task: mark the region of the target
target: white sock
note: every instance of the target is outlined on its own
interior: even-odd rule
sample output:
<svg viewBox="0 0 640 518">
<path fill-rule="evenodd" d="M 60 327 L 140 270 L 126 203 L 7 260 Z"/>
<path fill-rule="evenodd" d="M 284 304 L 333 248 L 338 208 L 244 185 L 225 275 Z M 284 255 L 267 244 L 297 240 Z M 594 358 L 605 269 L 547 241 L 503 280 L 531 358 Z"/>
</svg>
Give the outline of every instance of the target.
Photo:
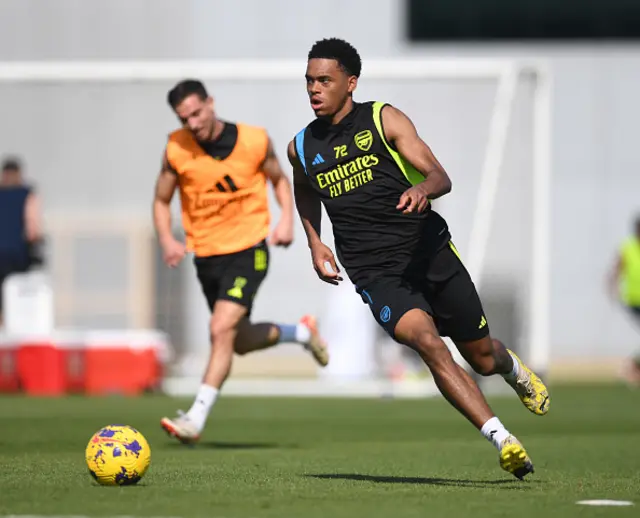
<svg viewBox="0 0 640 518">
<path fill-rule="evenodd" d="M 509 382 L 513 382 L 517 381 L 517 379 L 520 369 L 519 363 L 516 358 L 515 359 L 511 353 L 509 353 L 509 354 L 513 361 L 513 365 L 512 370 L 508 373 L 502 375 L 505 380 Z"/>
<path fill-rule="evenodd" d="M 191 422 L 197 427 L 199 432 L 203 430 L 211 409 L 215 402 L 218 396 L 219 390 L 212 386 L 204 384 L 202 384 L 199 389 L 195 399 L 191 407 L 186 415 Z"/>
<path fill-rule="evenodd" d="M 295 325 L 288 325 L 284 324 L 278 325 L 279 331 L 280 331 L 279 342 L 296 342 L 302 344 L 308 343 L 311 337 L 311 333 L 308 327 L 299 323 Z"/>
<path fill-rule="evenodd" d="M 309 328 L 305 325 L 298 323 L 296 326 L 296 342 L 303 344 L 305 344 L 309 342 L 311 338 L 311 332 Z"/>
<path fill-rule="evenodd" d="M 507 437 L 511 435 L 506 429 L 497 417 L 492 417 L 482 426 L 481 431 L 484 437 L 488 440 L 500 451 L 500 445 Z"/>
</svg>

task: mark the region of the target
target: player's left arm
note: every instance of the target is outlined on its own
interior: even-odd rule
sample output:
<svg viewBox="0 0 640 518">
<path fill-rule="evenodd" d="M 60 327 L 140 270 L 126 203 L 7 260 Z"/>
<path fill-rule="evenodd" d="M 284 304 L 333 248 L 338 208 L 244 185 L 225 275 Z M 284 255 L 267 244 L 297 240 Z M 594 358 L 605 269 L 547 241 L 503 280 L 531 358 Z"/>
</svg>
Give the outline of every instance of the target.
<svg viewBox="0 0 640 518">
<path fill-rule="evenodd" d="M 44 262 L 43 243 L 44 239 L 42 221 L 42 214 L 40 197 L 32 190 L 27 197 L 24 209 L 24 220 L 25 238 L 27 245 L 29 257 L 30 266 L 41 266 Z"/>
<path fill-rule="evenodd" d="M 413 123 L 403 112 L 396 108 L 388 105 L 383 108 L 381 115 L 386 138 L 404 158 L 408 161 L 425 177 L 423 181 L 407 190 L 401 197 L 397 208 L 405 213 L 422 212 L 427 208 L 429 200 L 436 199 L 450 192 L 452 185 L 450 178 L 429 147 L 419 136 Z"/>
<path fill-rule="evenodd" d="M 42 228 L 41 207 L 40 198 L 35 192 L 31 191 L 27 197 L 24 209 L 24 215 L 25 235 L 27 242 L 34 242 L 42 239 Z"/>
<path fill-rule="evenodd" d="M 262 170 L 270 181 L 273 187 L 276 199 L 281 209 L 281 214 L 280 219 L 271 236 L 270 241 L 272 245 L 288 247 L 293 241 L 294 234 L 293 227 L 293 197 L 291 185 L 282 168 L 274 149 L 271 139 L 269 139 L 265 160 L 262 165 Z"/>
</svg>

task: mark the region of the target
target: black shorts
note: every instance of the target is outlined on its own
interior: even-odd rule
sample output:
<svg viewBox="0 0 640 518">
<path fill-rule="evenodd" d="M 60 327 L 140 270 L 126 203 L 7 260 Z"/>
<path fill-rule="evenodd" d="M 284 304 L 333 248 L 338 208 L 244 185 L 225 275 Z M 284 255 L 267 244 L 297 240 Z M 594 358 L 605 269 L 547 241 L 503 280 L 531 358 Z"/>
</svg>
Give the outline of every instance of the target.
<svg viewBox="0 0 640 518">
<path fill-rule="evenodd" d="M 255 295 L 267 274 L 269 263 L 269 251 L 267 243 L 263 241 L 253 247 L 239 252 L 229 254 L 205 257 L 195 257 L 194 262 L 199 280 L 210 310 L 213 310 L 216 300 L 226 300 L 234 302 L 247 308 L 248 315 L 250 316 Z"/>
<path fill-rule="evenodd" d="M 395 328 L 402 315 L 413 309 L 421 309 L 432 316 L 441 336 L 447 336 L 456 341 L 476 341 L 489 335 L 489 328 L 482 305 L 470 275 L 464 266 L 453 244 L 449 241 L 446 245 L 439 249 L 420 272 L 416 269 L 399 276 L 390 275 L 379 277 L 367 285 L 356 287 L 364 302 L 368 304 L 376 320 L 393 339 Z"/>
</svg>

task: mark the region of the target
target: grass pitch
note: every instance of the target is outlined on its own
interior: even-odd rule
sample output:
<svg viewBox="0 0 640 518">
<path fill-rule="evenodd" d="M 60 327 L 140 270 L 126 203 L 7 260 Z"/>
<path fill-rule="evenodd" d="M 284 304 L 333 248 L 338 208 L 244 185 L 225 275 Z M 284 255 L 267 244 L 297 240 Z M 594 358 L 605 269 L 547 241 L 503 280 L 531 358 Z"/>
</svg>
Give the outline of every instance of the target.
<svg viewBox="0 0 640 518">
<path fill-rule="evenodd" d="M 561 517 L 640 516 L 640 393 L 616 386 L 551 387 L 552 405 L 549 415 L 542 418 L 529 413 L 515 396 L 490 398 L 490 403 L 507 428 L 520 438 L 531 455 L 537 472 L 522 483 L 499 469 L 496 450 L 440 397 L 423 401 L 271 398 L 221 398 L 213 412 L 201 444 L 189 449 L 170 440 L 159 427 L 160 416 L 173 414 L 176 408 L 188 408 L 190 401 L 157 396 L 128 399 L 120 397 L 43 399 L 0 396 L 0 516 L 13 515 L 155 516 L 228 518 L 451 517 Z M 91 478 L 84 462 L 84 449 L 93 432 L 110 423 L 131 424 L 144 434 L 152 447 L 151 467 L 142 481 L 133 487 L 100 487 Z M 632 507 L 583 507 L 574 502 L 589 499 L 633 500 Z"/>
</svg>

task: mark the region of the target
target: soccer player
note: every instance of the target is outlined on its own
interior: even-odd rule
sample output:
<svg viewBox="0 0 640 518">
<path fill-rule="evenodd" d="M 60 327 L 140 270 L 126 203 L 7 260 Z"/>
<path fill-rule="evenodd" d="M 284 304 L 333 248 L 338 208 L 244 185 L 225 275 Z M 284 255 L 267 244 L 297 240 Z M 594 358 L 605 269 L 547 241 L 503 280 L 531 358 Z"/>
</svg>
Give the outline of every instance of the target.
<svg viewBox="0 0 640 518">
<path fill-rule="evenodd" d="M 210 411 L 230 370 L 234 353 L 243 354 L 270 347 L 282 342 L 296 342 L 302 344 L 322 367 L 328 363 L 328 351 L 318 332 L 313 316 L 305 315 L 297 325 L 281 325 L 270 323 L 250 323 L 250 317 L 254 298 L 267 273 L 269 262 L 269 245 L 288 247 L 293 241 L 293 200 L 290 183 L 283 172 L 268 134 L 262 128 L 220 120 L 215 116 L 213 100 L 199 80 L 185 80 L 176 85 L 168 94 L 168 102 L 182 123 L 182 128 L 170 134 L 165 150 L 161 170 L 156 182 L 153 209 L 154 224 L 166 264 L 176 268 L 188 250 L 193 251 L 197 275 L 211 312 L 210 328 L 211 344 L 210 358 L 200 388 L 190 409 L 174 418 L 162 418 L 161 425 L 168 433 L 185 443 L 198 441 Z M 174 238 L 171 225 L 170 203 L 176 189 L 180 194 L 183 226 L 186 234 L 186 245 Z M 267 195 L 267 179 L 271 183 L 282 211 L 280 220 L 270 235 L 270 214 Z"/>
<path fill-rule="evenodd" d="M 615 298 L 620 300 L 629 311 L 636 322 L 640 325 L 640 215 L 638 215 L 634 224 L 634 234 L 625 240 L 622 245 L 610 278 L 611 290 Z M 629 385 L 640 386 L 640 354 L 630 360 L 625 369 L 624 375 Z"/>
<path fill-rule="evenodd" d="M 321 202 L 325 208 L 332 223 L 338 258 L 375 318 L 391 337 L 417 351 L 429 369 L 441 393 L 459 411 L 499 450 L 500 467 L 521 479 L 534 469 L 526 450 L 493 413 L 476 383 L 454 360 L 441 336 L 449 336 L 475 371 L 486 376 L 500 373 L 530 411 L 541 416 L 549 410 L 548 392 L 542 381 L 500 342 L 490 337 L 488 323 L 474 285 L 453 244 L 445 220 L 431 209 L 430 202 L 452 190 L 449 177 L 426 143 L 422 141 L 410 119 L 398 108 L 379 102 L 356 103 L 353 98 L 361 70 L 361 61 L 356 49 L 343 40 L 332 38 L 316 42 L 309 52 L 306 73 L 307 90 L 316 119 L 296 135 L 288 147 L 288 156 L 294 172 L 294 198 L 308 239 L 313 265 L 321 280 L 336 285 L 342 278 L 333 253 L 321 240 Z"/>
<path fill-rule="evenodd" d="M 43 237 L 41 218 L 40 197 L 32 186 L 28 185 L 24 179 L 21 162 L 16 158 L 7 158 L 2 164 L 0 176 L 0 328 L 3 324 L 2 309 L 2 294 L 4 281 L 13 274 L 23 273 L 35 267 L 42 267 L 45 258 L 42 253 Z"/>
</svg>

